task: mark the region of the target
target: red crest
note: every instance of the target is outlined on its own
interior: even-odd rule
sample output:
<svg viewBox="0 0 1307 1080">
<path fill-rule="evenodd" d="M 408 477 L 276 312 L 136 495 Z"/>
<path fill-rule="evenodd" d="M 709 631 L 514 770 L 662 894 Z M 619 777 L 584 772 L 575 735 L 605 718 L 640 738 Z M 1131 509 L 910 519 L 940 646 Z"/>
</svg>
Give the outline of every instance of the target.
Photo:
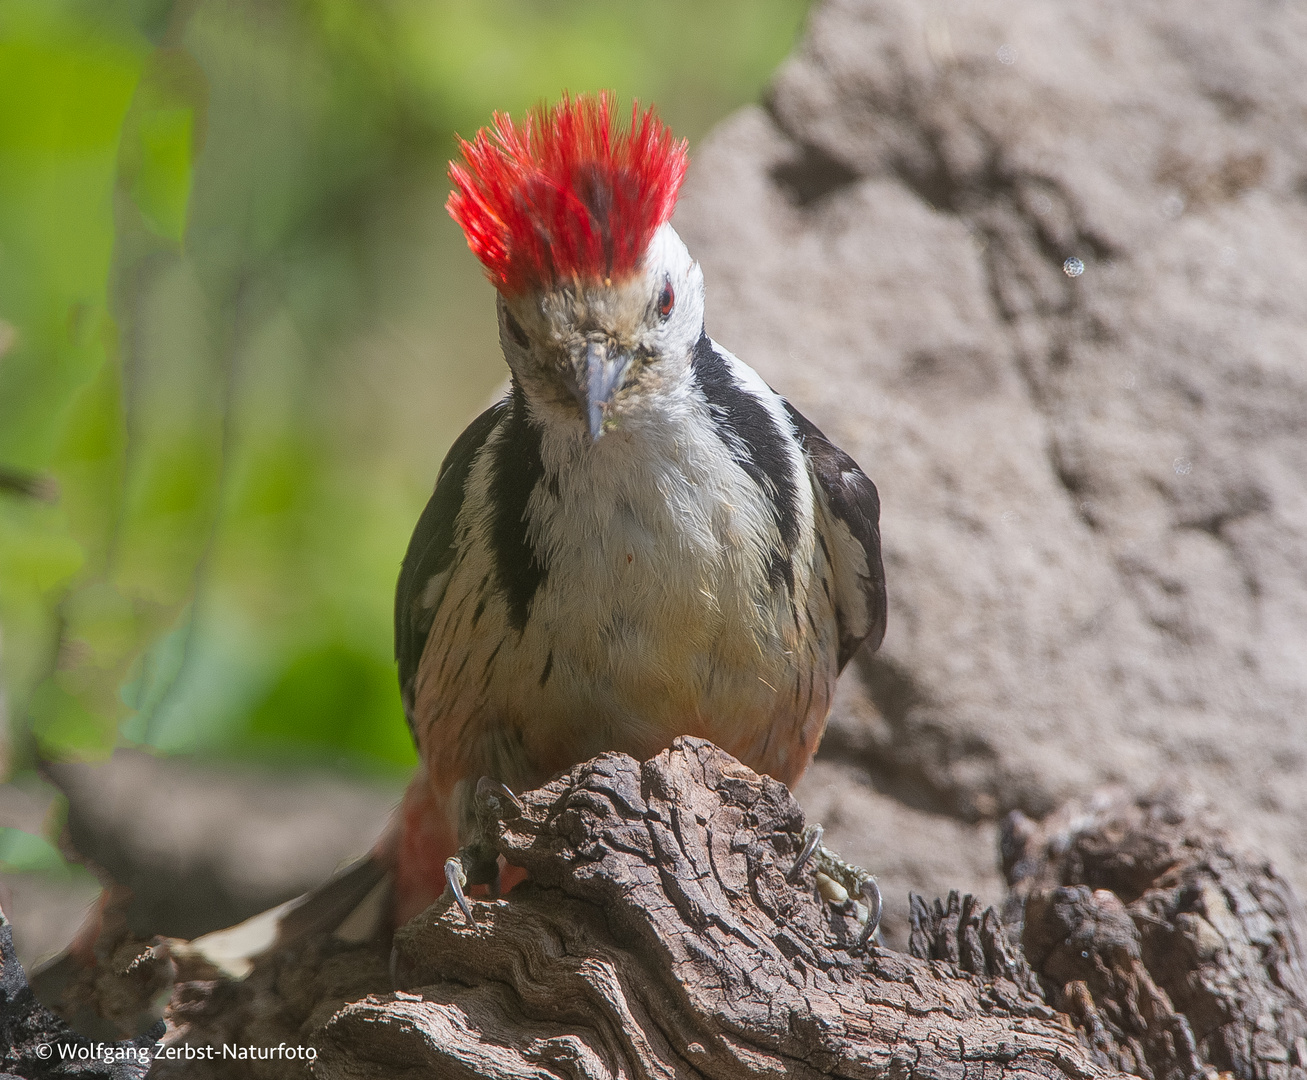
<svg viewBox="0 0 1307 1080">
<path fill-rule="evenodd" d="M 566 97 L 553 107 L 537 106 L 518 124 L 501 112 L 469 142 L 459 139 L 463 162 L 452 162 L 448 172 L 455 186 L 446 207 L 464 232 L 471 250 L 483 264 L 492 283 L 506 296 L 571 280 L 600 281 L 621 279 L 635 271 L 653 234 L 671 215 L 688 160 L 687 142 L 675 139 L 651 108 L 641 114 L 634 104 L 629 128 L 619 129 L 613 122 L 613 98 L 607 93 Z"/>
</svg>

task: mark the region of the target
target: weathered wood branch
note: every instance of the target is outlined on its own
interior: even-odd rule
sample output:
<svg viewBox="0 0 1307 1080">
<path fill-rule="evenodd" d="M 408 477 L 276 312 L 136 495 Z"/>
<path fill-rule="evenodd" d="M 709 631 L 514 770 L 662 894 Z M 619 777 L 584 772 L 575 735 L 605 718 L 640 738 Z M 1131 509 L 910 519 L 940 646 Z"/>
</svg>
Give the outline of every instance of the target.
<svg viewBox="0 0 1307 1080">
<path fill-rule="evenodd" d="M 794 884 L 785 879 L 800 844 L 804 816 L 787 789 L 700 740 L 683 739 L 647 764 L 614 753 L 593 759 L 523 798 L 524 809 L 503 823 L 500 850 L 532 876 L 507 899 L 476 901 L 477 926 L 467 926 L 457 908 L 436 906 L 397 932 L 392 950 L 320 936 L 266 958 L 244 982 L 200 978 L 176 984 L 170 1011 L 177 1046 L 312 1046 L 317 1060 L 157 1061 L 152 1075 L 188 1077 L 470 1077 L 521 1078 L 830 1076 L 887 1078 L 1085 1079 L 1128 1074 L 1152 1080 L 1188 1080 L 1221 1072 L 1249 1080 L 1307 1080 L 1307 981 L 1304 977 L 1302 913 L 1287 886 L 1266 863 L 1241 854 L 1209 820 L 1172 797 L 1101 799 L 1090 807 L 1068 807 L 1039 825 L 1014 815 L 1004 830 L 1003 858 L 1012 888 L 1006 919 L 958 894 L 930 904 L 914 896 L 910 955 L 857 946 L 853 912 L 818 902 L 810 868 Z"/>
<path fill-rule="evenodd" d="M 73 1077 L 85 1080 L 137 1080 L 145 1075 L 150 1061 L 150 1048 L 163 1032 L 163 1025 L 134 1038 L 106 1043 L 79 1032 L 36 999 L 18 959 L 9 922 L 0 910 L 0 1080 L 50 1080 Z"/>
<path fill-rule="evenodd" d="M 784 785 L 755 774 L 707 742 L 685 738 L 644 766 L 623 755 L 602 755 L 529 796 L 524 814 L 505 823 L 501 850 L 532 876 L 509 900 L 477 905 L 479 925 L 468 928 L 454 912 L 408 924 L 395 938 L 396 979 L 406 993 L 347 1006 L 326 1025 L 319 1074 L 329 1077 L 390 1076 L 398 1066 L 438 1076 L 944 1076 L 980 1069 L 997 1076 L 1089 1077 L 1100 1073 L 1083 1046 L 1040 997 L 1006 978 L 987 980 L 883 949 L 855 950 L 857 928 L 846 913 L 817 903 L 811 871 L 795 885 L 785 879 L 800 845 L 803 814 Z"/>
<path fill-rule="evenodd" d="M 1009 819 L 1002 843 L 1004 864 L 1012 889 L 1008 907 L 1014 921 L 1024 915 L 1023 943 L 1031 964 L 1040 972 L 1049 1002 L 1072 1018 L 1101 1064 L 1160 1080 L 1176 1080 L 1217 1071 L 1249 1080 L 1307 1080 L 1307 971 L 1303 909 L 1287 882 L 1264 860 L 1241 852 L 1206 810 L 1174 792 L 1142 797 L 1120 793 L 1085 805 L 1068 805 L 1038 825 L 1016 815 Z"/>
</svg>

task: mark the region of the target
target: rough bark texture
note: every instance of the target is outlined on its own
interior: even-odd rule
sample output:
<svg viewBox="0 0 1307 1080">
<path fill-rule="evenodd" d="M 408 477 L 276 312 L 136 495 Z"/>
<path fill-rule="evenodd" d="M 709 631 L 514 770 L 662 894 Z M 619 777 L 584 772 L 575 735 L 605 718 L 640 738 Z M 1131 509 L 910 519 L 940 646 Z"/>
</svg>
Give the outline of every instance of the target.
<svg viewBox="0 0 1307 1080">
<path fill-rule="evenodd" d="M 817 902 L 810 867 L 795 884 L 786 881 L 805 818 L 788 790 L 700 740 L 685 739 L 649 763 L 605 754 L 525 796 L 523 812 L 504 822 L 500 850 L 532 876 L 505 900 L 475 902 L 478 924 L 469 928 L 456 908 L 438 904 L 397 932 L 389 965 L 383 952 L 321 938 L 263 961 L 248 980 L 179 983 L 170 1010 L 175 1045 L 286 1044 L 316 1048 L 312 1075 L 337 1080 L 390 1077 L 523 1078 L 829 1076 L 885 1078 L 1094 1078 L 1127 1072 L 1153 1080 L 1190 1080 L 1220 1069 L 1247 1080 L 1304 1080 L 1303 918 L 1288 887 L 1264 862 L 1239 854 L 1208 820 L 1171 800 L 1105 801 L 1093 813 L 1074 806 L 1041 825 L 1013 817 L 1003 849 L 1014 884 L 1008 917 L 1024 931 L 1025 954 L 1010 938 L 997 911 L 955 894 L 933 904 L 913 897 L 912 956 L 879 947 L 857 950 L 852 912 Z M 279 1062 L 156 1063 L 156 1075 L 193 1078 L 304 1077 L 308 1064 Z"/>
<path fill-rule="evenodd" d="M 1291 887 L 1266 860 L 1238 851 L 1205 811 L 1173 792 L 1153 796 L 1105 795 L 1091 805 L 1069 804 L 1037 826 L 1018 814 L 1007 820 L 1003 843 L 1004 862 L 1012 885 L 1008 911 L 1025 922 L 1021 937 L 1030 963 L 1041 975 L 1049 1001 L 1074 1019 L 1102 1063 L 1157 1080 L 1181 1080 L 1206 1067 L 1256 1080 L 1307 1080 L 1307 970 L 1303 911 Z"/>
<path fill-rule="evenodd" d="M 138 1038 L 106 1044 L 86 1037 L 73 1030 L 67 1022 L 39 1003 L 28 985 L 24 971 L 18 961 L 8 920 L 0 910 L 0 1080 L 54 1080 L 58 1078 L 82 1078 L 86 1080 L 138 1080 L 146 1074 L 150 1060 L 150 1048 L 163 1033 L 163 1024 Z"/>
<path fill-rule="evenodd" d="M 1013 942 L 996 910 L 991 907 L 982 909 L 976 898 L 969 894 L 962 896 L 956 891 L 951 891 L 946 901 L 936 899 L 931 906 L 917 894 L 910 894 L 911 926 L 909 953 L 921 959 L 942 960 L 954 965 L 964 972 L 988 978 L 1005 978 L 1036 994 L 1041 994 L 1041 986 L 1020 948 Z"/>
<path fill-rule="evenodd" d="M 164 1003 L 169 999 L 177 974 L 160 937 L 144 937 L 130 930 L 128 915 L 134 902 L 131 890 L 117 884 L 105 889 L 88 908 L 79 932 L 58 957 L 34 970 L 27 981 L 41 1002 L 68 1020 L 77 1031 L 88 1038 L 109 1042 L 140 1036 L 159 1024 Z"/>
<path fill-rule="evenodd" d="M 397 985 L 421 991 L 396 1000 L 372 1000 L 347 1007 L 327 1024 L 321 1074 L 330 1077 L 383 1076 L 398 1065 L 448 1076 L 889 1076 L 961 1076 L 969 1068 L 990 1067 L 995 1075 L 1082 1076 L 1092 1067 L 1084 1050 L 1039 997 L 1001 978 L 986 983 L 882 949 L 852 949 L 857 930 L 845 913 L 817 904 L 811 870 L 795 885 L 785 879 L 800 844 L 803 814 L 785 786 L 757 775 L 706 742 L 687 739 L 643 766 L 625 755 L 603 755 L 542 789 L 506 828 L 501 847 L 507 858 L 530 871 L 532 882 L 507 901 L 478 905 L 482 926 L 467 928 L 455 912 L 409 924 L 396 938 Z"/>
</svg>

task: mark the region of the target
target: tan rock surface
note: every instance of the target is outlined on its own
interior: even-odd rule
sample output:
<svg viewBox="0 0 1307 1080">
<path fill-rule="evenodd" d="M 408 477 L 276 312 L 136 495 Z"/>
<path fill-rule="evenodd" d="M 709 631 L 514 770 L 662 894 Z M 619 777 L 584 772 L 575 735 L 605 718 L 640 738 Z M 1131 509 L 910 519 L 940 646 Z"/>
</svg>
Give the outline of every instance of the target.
<svg viewBox="0 0 1307 1080">
<path fill-rule="evenodd" d="M 992 896 L 989 857 L 963 829 L 943 840 L 937 820 L 990 821 L 1013 807 L 1040 815 L 1065 796 L 1117 781 L 1143 788 L 1159 777 L 1192 781 L 1222 806 L 1242 837 L 1272 854 L 1301 889 L 1307 878 L 1307 478 L 1307 16 L 1293 4 L 1103 3 L 1051 6 L 1028 0 L 921 5 L 907 0 L 833 0 L 814 12 L 807 38 L 778 74 L 767 105 L 737 113 L 698 149 L 676 221 L 709 280 L 709 328 L 854 455 L 880 486 L 891 615 L 884 648 L 850 674 L 823 756 L 863 764 L 867 783 L 912 809 L 882 809 L 840 774 L 820 769 L 800 790 L 808 805 L 839 821 L 832 840 L 883 864 L 891 914 L 903 915 L 907 887 L 927 890 L 943 852 L 954 852 L 957 887 Z"/>
</svg>

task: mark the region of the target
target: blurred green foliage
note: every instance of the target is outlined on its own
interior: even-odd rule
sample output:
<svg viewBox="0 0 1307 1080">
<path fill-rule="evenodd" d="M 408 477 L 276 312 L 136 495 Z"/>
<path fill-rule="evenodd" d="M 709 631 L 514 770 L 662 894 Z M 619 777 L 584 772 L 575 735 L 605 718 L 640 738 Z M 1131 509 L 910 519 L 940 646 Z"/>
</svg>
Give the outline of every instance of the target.
<svg viewBox="0 0 1307 1080">
<path fill-rule="evenodd" d="M 67 863 L 56 847 L 42 837 L 11 827 L 0 827 L 0 874 L 37 872 L 47 874 L 69 875 L 74 872 L 73 867 Z"/>
<path fill-rule="evenodd" d="M 0 664 L 11 770 L 43 757 L 98 756 L 125 740 L 170 752 L 309 752 L 333 759 L 403 767 L 413 760 L 391 662 L 391 603 L 398 564 L 448 443 L 502 381 L 491 292 L 443 209 L 454 132 L 470 135 L 496 108 L 513 112 L 562 92 L 605 88 L 657 105 L 675 130 L 694 139 L 734 107 L 756 97 L 802 27 L 805 0 L 80 0 L 0 0 Z M 13 860 L 40 859 L 6 834 Z"/>
</svg>

